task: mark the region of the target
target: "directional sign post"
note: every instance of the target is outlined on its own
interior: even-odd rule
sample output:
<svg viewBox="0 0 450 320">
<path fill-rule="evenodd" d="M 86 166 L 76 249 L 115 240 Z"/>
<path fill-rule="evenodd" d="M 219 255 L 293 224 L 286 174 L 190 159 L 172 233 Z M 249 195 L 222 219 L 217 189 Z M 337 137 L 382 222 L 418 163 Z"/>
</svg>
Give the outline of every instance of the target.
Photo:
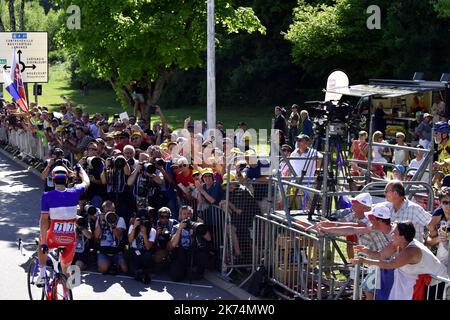
<svg viewBox="0 0 450 320">
<path fill-rule="evenodd" d="M 4 70 L 9 71 L 11 67 L 11 60 L 14 47 L 17 49 L 18 59 L 21 66 L 22 79 L 27 90 L 27 83 L 48 83 L 48 32 L 0 32 L 0 71 Z M 3 77 L 0 77 L 0 84 L 3 83 Z M 37 103 L 37 95 L 35 99 Z"/>
<path fill-rule="evenodd" d="M 33 82 L 38 83 L 48 83 L 48 32 L 0 32 L 0 67 L 6 70 L 10 68 L 13 49 L 16 47 L 21 67 L 22 77 L 24 83 L 29 83 Z M 4 82 L 3 81 L 0 77 L 0 82 Z"/>
</svg>

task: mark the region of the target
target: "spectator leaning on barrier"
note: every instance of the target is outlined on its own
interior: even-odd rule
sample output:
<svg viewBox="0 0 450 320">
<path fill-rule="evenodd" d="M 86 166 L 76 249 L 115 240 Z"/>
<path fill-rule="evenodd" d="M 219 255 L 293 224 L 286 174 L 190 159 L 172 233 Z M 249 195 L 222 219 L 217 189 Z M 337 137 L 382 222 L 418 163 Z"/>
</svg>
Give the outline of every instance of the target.
<svg viewBox="0 0 450 320">
<path fill-rule="evenodd" d="M 405 198 L 405 190 L 402 181 L 391 181 L 386 186 L 384 191 L 386 199 L 389 203 L 387 206 L 391 209 L 392 221 L 410 221 L 414 224 L 415 230 L 415 238 L 422 243 L 424 242 L 424 233 L 425 229 L 429 224 L 431 220 L 431 215 L 427 212 L 419 205 Z"/>
<path fill-rule="evenodd" d="M 431 283 L 430 275 L 446 277 L 446 268 L 426 246 L 415 238 L 415 233 L 414 223 L 408 222 L 398 222 L 392 236 L 392 244 L 388 246 L 380 252 L 372 252 L 364 248 L 354 248 L 377 260 L 361 257 L 350 260 L 355 264 L 365 264 L 378 266 L 383 269 L 394 269 L 394 282 L 389 296 L 389 300 L 424 300 L 425 296 L 425 286 Z M 389 261 L 383 261 L 388 258 L 395 254 L 397 251 L 398 253 L 395 258 Z"/>
<path fill-rule="evenodd" d="M 368 211 L 363 212 L 364 219 L 360 219 L 360 224 L 350 224 L 336 223 L 336 226 L 332 227 L 324 227 L 325 223 L 319 223 L 319 231 L 326 233 L 349 235 L 349 234 L 358 236 L 359 244 L 356 248 L 366 248 L 369 250 L 376 252 L 381 251 L 389 245 L 391 241 L 390 233 L 392 232 L 390 216 L 391 218 L 390 210 L 383 204 L 377 204 Z M 376 270 L 372 269 L 363 282 L 363 287 L 366 293 L 366 299 L 371 300 L 374 298 L 373 293 L 376 287 L 374 282 Z M 360 200 L 368 199 L 367 195 Z M 349 255 L 350 260 L 354 257 Z"/>
</svg>

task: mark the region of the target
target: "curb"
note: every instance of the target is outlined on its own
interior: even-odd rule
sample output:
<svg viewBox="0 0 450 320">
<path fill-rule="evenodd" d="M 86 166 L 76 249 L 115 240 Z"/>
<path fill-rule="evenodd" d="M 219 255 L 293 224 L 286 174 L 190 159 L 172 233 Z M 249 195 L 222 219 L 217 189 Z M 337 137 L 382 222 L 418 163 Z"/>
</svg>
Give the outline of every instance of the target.
<svg viewBox="0 0 450 320">
<path fill-rule="evenodd" d="M 216 286 L 228 292 L 240 300 L 261 300 L 261 299 L 254 296 L 253 295 L 237 286 L 236 285 L 226 281 L 221 277 L 219 272 L 215 272 L 209 271 L 210 272 L 205 272 L 204 277 L 207 280 Z"/>
<path fill-rule="evenodd" d="M 40 179 L 41 175 L 41 174 L 38 170 L 33 167 L 28 165 L 16 156 L 14 156 L 9 153 L 2 148 L 0 148 L 0 153 L 16 163 L 17 164 L 25 169 L 30 172 L 34 174 Z"/>
<path fill-rule="evenodd" d="M 244 290 L 232 283 L 223 280 L 219 272 L 205 271 L 204 278 L 220 289 L 224 290 L 236 297 L 236 299 L 243 300 L 261 300 Z M 2 148 L 0 148 L 0 153 L 28 171 L 36 175 L 40 180 L 41 173 L 33 167 L 28 165 L 21 160 L 17 157 L 10 154 Z"/>
</svg>

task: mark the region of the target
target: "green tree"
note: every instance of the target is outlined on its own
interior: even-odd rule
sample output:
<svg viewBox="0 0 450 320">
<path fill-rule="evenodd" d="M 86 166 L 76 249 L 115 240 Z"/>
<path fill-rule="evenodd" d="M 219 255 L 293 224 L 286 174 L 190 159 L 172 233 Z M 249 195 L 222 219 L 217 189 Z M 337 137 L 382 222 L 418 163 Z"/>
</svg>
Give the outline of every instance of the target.
<svg viewBox="0 0 450 320">
<path fill-rule="evenodd" d="M 450 17 L 450 1 L 448 0 L 437 0 L 435 6 L 436 13 L 437 11 L 441 17 Z"/>
<path fill-rule="evenodd" d="M 130 82 L 139 81 L 144 90 L 146 103 L 154 103 L 158 100 L 169 77 L 178 69 L 190 69 L 202 64 L 201 56 L 206 49 L 206 1 L 161 0 L 157 1 L 136 1 L 116 0 L 108 1 L 107 5 L 102 0 L 64 0 L 56 2 L 64 9 L 71 5 L 78 5 L 81 10 L 81 30 L 69 30 L 66 26 L 61 29 L 58 38 L 62 46 L 75 55 L 82 69 L 92 70 L 98 77 L 109 80 L 123 104 L 132 104 Z M 251 8 L 239 7 L 235 8 L 230 0 L 216 1 L 216 21 L 232 34 L 241 30 L 264 33 L 265 30 Z"/>
<path fill-rule="evenodd" d="M 284 36 L 293 44 L 292 55 L 296 64 L 318 77 L 324 78 L 331 70 L 337 68 L 344 69 L 349 75 L 352 82 L 367 81 L 368 78 L 379 77 L 410 78 L 414 71 L 425 71 L 429 79 L 438 77 L 443 70 L 449 69 L 449 59 L 450 47 L 448 40 L 449 22 L 439 18 L 434 8 L 436 0 L 423 1 L 405 0 L 392 1 L 384 0 L 372 1 L 350 0 L 320 1 L 309 2 L 300 0 L 297 7 L 294 11 L 294 21 Z M 366 8 L 372 4 L 378 5 L 382 9 L 381 30 L 369 30 L 366 25 L 366 21 L 369 16 L 366 12 Z"/>
</svg>

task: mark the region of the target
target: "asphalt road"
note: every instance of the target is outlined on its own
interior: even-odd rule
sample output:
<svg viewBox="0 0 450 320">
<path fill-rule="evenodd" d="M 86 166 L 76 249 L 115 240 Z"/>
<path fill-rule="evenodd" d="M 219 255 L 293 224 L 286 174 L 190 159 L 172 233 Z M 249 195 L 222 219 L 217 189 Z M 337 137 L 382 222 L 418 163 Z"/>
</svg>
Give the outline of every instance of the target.
<svg viewBox="0 0 450 320">
<path fill-rule="evenodd" d="M 44 184 L 37 176 L 23 168 L 0 152 L 0 278 L 2 282 L 0 293 L 0 300 L 28 300 L 28 295 L 26 281 L 26 269 L 33 250 L 32 246 L 26 246 L 22 256 L 17 248 L 17 239 L 21 238 L 26 242 L 33 242 L 39 233 L 39 223 L 40 201 Z M 171 282 L 165 274 L 154 276 L 150 285 L 145 285 L 127 276 L 107 276 L 92 272 L 83 272 L 80 286 L 73 289 L 74 300 L 116 300 L 135 299 L 158 300 L 200 300 L 235 299 L 233 295 L 205 280 L 182 283 Z"/>
</svg>

